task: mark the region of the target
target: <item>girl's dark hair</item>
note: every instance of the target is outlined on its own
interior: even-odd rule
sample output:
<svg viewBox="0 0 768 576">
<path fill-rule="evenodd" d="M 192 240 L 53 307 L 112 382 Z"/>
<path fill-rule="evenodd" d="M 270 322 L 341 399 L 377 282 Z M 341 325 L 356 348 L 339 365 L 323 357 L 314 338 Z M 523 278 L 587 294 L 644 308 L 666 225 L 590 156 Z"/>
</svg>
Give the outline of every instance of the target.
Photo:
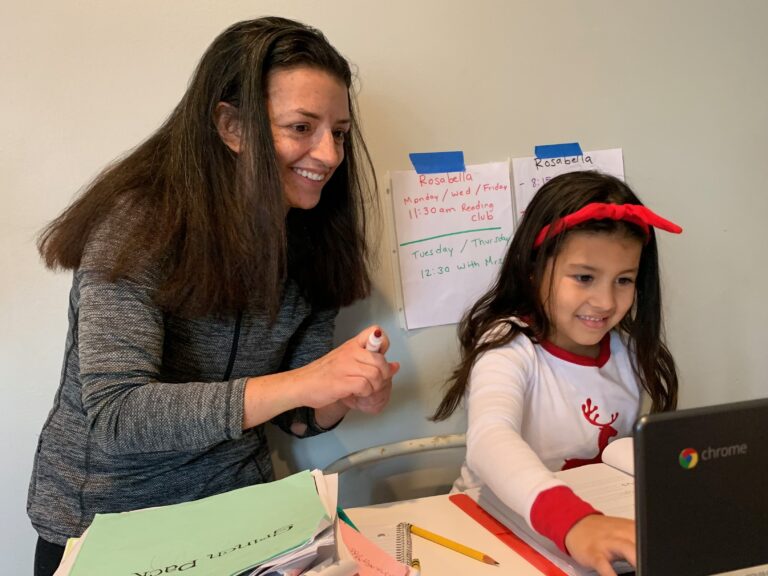
<svg viewBox="0 0 768 576">
<path fill-rule="evenodd" d="M 535 341 L 545 340 L 550 332 L 550 324 L 539 291 L 549 259 L 556 258 L 569 234 L 579 231 L 626 234 L 640 238 L 645 242 L 641 255 L 636 283 L 635 304 L 618 325 L 618 330 L 626 336 L 629 347 L 634 350 L 633 367 L 643 387 L 651 399 L 653 412 L 675 409 L 677 401 L 677 376 L 674 361 L 664 342 L 664 333 L 657 245 L 654 231 L 651 227 L 648 236 L 638 227 L 625 221 L 605 220 L 591 220 L 547 238 L 538 248 L 534 248 L 535 239 L 544 226 L 549 225 L 591 203 L 642 204 L 628 186 L 617 178 L 595 172 L 572 172 L 553 178 L 539 190 L 527 208 L 506 255 L 496 282 L 465 314 L 459 326 L 461 360 L 448 383 L 446 394 L 432 417 L 433 420 L 444 420 L 454 412 L 464 396 L 474 362 L 487 350 L 503 346 L 521 332 Z M 524 319 L 529 326 L 525 329 L 513 321 L 512 317 Z"/>
<path fill-rule="evenodd" d="M 131 230 L 121 230 L 118 247 L 99 262 L 110 281 L 136 273 L 150 257 L 163 262 L 163 278 L 154 299 L 167 310 L 195 316 L 235 312 L 255 301 L 274 318 L 278 310 L 286 276 L 294 277 L 308 301 L 317 306 L 345 306 L 370 292 L 365 206 L 368 202 L 378 216 L 376 181 L 372 163 L 360 132 L 353 94 L 351 67 L 318 30 L 285 18 L 266 17 L 234 24 L 218 36 L 203 55 L 181 101 L 159 129 L 125 157 L 103 171 L 65 211 L 42 231 L 37 246 L 48 268 L 74 269 L 80 266 L 84 249 L 93 232 L 118 211 L 141 215 L 128 220 Z M 318 206 L 310 210 L 286 210 L 267 108 L 267 79 L 271 71 L 305 66 L 326 72 L 344 83 L 348 92 L 352 127 L 344 142 L 344 160 L 324 187 Z M 213 116 L 220 101 L 236 106 L 241 129 L 241 154 L 234 154 L 220 139 Z"/>
</svg>

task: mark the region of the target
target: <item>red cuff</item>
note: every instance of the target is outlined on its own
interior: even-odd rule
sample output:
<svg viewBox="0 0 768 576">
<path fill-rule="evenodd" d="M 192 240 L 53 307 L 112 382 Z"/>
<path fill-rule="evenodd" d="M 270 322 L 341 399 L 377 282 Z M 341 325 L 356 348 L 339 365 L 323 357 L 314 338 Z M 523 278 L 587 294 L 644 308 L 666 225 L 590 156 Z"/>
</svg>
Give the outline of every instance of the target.
<svg viewBox="0 0 768 576">
<path fill-rule="evenodd" d="M 538 532 L 553 541 L 564 553 L 569 554 L 565 544 L 565 537 L 574 524 L 588 515 L 602 513 L 580 498 L 568 486 L 557 486 L 541 492 L 534 501 L 530 515 L 532 527 Z"/>
</svg>

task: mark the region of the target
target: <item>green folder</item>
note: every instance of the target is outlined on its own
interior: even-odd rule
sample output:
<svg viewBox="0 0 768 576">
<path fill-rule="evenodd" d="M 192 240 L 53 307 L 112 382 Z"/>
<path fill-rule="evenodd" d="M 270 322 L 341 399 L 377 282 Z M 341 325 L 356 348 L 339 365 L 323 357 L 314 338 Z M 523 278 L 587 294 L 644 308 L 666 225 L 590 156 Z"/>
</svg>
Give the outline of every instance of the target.
<svg viewBox="0 0 768 576">
<path fill-rule="evenodd" d="M 157 576 L 187 571 L 192 576 L 210 576 L 235 575 L 310 542 L 315 535 L 331 523 L 318 495 L 311 472 L 305 471 L 278 481 L 244 488 L 190 502 L 124 513 L 96 515 L 69 576 Z"/>
</svg>

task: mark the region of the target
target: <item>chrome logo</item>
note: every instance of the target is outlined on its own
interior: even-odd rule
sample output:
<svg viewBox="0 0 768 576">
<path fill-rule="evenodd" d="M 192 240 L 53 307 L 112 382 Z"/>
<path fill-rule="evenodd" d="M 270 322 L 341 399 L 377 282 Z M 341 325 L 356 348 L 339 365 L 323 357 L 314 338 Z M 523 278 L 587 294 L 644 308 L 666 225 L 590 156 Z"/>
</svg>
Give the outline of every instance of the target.
<svg viewBox="0 0 768 576">
<path fill-rule="evenodd" d="M 699 458 L 698 452 L 692 448 L 686 448 L 681 451 L 679 455 L 679 463 L 683 469 L 690 469 L 694 468 L 698 464 Z"/>
</svg>

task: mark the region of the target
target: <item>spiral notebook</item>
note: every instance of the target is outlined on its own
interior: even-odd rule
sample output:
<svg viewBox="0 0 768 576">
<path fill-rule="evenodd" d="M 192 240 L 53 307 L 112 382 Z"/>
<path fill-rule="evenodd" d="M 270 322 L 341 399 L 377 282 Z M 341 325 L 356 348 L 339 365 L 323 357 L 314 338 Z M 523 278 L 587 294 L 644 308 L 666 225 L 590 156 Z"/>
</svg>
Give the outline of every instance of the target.
<svg viewBox="0 0 768 576">
<path fill-rule="evenodd" d="M 411 566 L 412 554 L 410 524 L 403 522 L 395 525 L 378 525 L 361 527 L 361 531 L 370 541 L 374 543 L 391 556 L 407 566 Z"/>
</svg>

